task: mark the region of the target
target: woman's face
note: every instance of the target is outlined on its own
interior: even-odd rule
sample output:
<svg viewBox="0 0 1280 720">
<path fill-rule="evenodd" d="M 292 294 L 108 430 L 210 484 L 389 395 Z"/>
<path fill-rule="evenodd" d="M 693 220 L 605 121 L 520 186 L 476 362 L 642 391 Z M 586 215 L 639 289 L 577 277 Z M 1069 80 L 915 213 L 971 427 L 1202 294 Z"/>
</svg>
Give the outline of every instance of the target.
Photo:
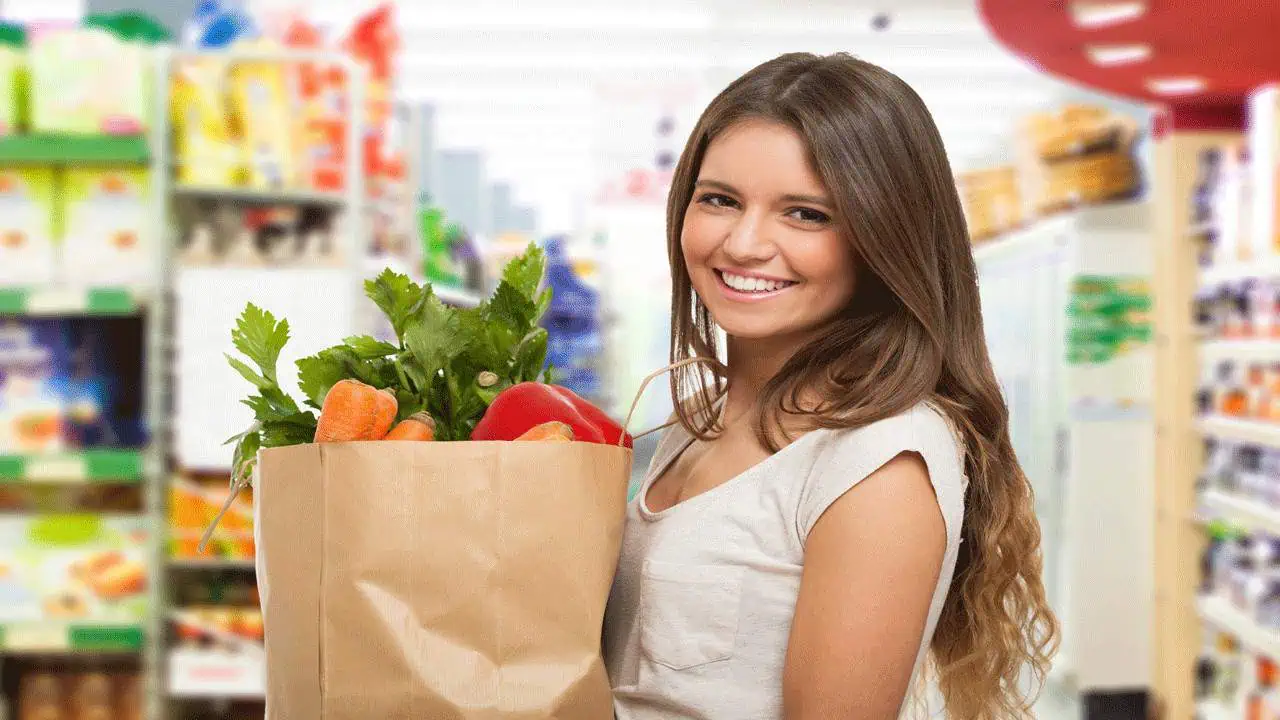
<svg viewBox="0 0 1280 720">
<path fill-rule="evenodd" d="M 761 339 L 803 335 L 815 331 L 848 305 L 855 290 L 855 261 L 850 243 L 837 231 L 832 200 L 808 162 L 806 145 L 799 135 L 785 126 L 762 119 L 738 123 L 716 137 L 707 148 L 682 228 L 682 252 L 695 291 L 728 336 L 741 339 Z"/>
</svg>

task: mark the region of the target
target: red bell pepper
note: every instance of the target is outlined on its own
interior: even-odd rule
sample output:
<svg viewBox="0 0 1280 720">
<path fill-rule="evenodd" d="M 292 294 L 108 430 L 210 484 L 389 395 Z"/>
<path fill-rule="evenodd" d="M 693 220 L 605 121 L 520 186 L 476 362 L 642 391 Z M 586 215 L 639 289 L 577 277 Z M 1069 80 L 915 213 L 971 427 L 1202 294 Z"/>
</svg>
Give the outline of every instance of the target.
<svg viewBox="0 0 1280 720">
<path fill-rule="evenodd" d="M 476 441 L 497 440 L 507 441 L 514 440 L 532 428 L 550 421 L 564 422 L 571 427 L 576 441 L 616 445 L 621 437 L 625 447 L 632 448 L 632 437 L 601 410 L 567 388 L 539 382 L 525 382 L 513 386 L 500 393 L 493 401 L 471 435 L 471 439 Z"/>
</svg>

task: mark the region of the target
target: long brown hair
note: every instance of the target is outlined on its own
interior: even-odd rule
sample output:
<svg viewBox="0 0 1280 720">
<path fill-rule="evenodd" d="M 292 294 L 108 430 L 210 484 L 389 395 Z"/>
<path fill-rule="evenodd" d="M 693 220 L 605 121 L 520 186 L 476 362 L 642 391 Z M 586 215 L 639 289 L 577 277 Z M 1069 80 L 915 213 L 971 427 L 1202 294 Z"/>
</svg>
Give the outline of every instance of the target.
<svg viewBox="0 0 1280 720">
<path fill-rule="evenodd" d="M 760 395 L 759 440 L 774 452 L 797 421 L 810 427 L 857 428 L 901 413 L 926 400 L 947 414 L 964 444 L 969 482 L 959 557 L 953 581 L 931 643 L 934 666 L 949 716 L 958 719 L 1027 718 L 1057 646 L 1058 624 L 1046 601 L 1042 578 L 1041 537 L 1030 485 L 1016 458 L 1009 435 L 1008 414 L 986 351 L 975 267 L 965 221 L 941 137 L 923 101 L 907 84 L 886 70 L 844 54 L 825 56 L 795 53 L 766 62 L 734 81 L 710 103 L 691 135 L 675 171 L 668 203 L 668 247 L 673 283 L 671 360 L 718 356 L 715 320 L 694 292 L 681 248 L 681 230 L 705 152 L 714 138 L 742 119 L 762 119 L 788 126 L 807 142 L 811 163 L 835 203 L 835 220 L 855 250 L 859 273 L 853 302 L 807 345 L 798 349 Z M 695 435 L 708 440 L 723 429 L 709 409 L 726 384 L 724 376 L 684 366 L 671 374 L 671 391 L 680 421 Z M 1021 673 L 1029 666 L 1037 686 L 1026 692 Z"/>
</svg>

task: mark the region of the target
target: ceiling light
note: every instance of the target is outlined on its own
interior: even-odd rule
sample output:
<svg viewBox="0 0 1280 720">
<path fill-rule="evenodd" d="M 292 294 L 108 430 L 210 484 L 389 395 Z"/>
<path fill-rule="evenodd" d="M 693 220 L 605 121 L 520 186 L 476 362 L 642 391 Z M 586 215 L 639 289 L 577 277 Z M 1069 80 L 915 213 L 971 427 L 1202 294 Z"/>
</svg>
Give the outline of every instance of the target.
<svg viewBox="0 0 1280 720">
<path fill-rule="evenodd" d="M 1152 56 L 1152 50 L 1149 45 L 1136 44 L 1132 45 L 1096 46 L 1086 46 L 1086 52 L 1093 63 L 1100 66 L 1114 66 L 1130 64 L 1146 61 Z"/>
<path fill-rule="evenodd" d="M 1119 0 L 1111 1 L 1089 0 L 1074 0 L 1070 5 L 1070 10 L 1073 21 L 1078 28 L 1099 28 L 1131 21 L 1145 14 L 1147 9 L 1147 0 Z"/>
<path fill-rule="evenodd" d="M 1197 77 L 1173 77 L 1148 80 L 1147 87 L 1154 93 L 1171 96 L 1193 94 L 1201 92 L 1206 86 L 1205 79 Z"/>
</svg>

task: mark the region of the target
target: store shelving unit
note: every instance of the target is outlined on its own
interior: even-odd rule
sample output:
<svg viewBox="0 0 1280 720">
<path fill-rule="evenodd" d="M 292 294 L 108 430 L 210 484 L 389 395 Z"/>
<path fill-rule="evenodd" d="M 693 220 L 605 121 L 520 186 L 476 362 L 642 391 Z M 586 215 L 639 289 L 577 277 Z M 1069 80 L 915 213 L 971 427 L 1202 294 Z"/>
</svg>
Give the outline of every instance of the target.
<svg viewBox="0 0 1280 720">
<path fill-rule="evenodd" d="M 1054 663 L 1054 678 L 1083 693 L 1102 688 L 1141 686 L 1150 674 L 1149 640 L 1150 586 L 1143 578 L 1151 531 L 1150 496 L 1153 480 L 1151 386 L 1142 380 L 1150 374 L 1151 348 L 1143 343 L 1106 361 L 1075 364 L 1066 361 L 1077 311 L 1071 289 L 1081 277 L 1147 278 L 1150 274 L 1151 210 L 1149 203 L 1135 202 L 1083 207 L 1041 220 L 975 247 L 988 345 L 997 377 L 1009 405 L 1015 451 L 1034 487 L 1043 540 L 1046 591 L 1063 625 L 1063 645 Z"/>
<path fill-rule="evenodd" d="M 1280 535 L 1280 510 L 1246 498 L 1240 498 L 1224 492 L 1211 490 L 1204 493 L 1201 498 L 1202 505 L 1217 516 L 1229 519 L 1234 523 L 1252 530 L 1259 530 Z"/>
<path fill-rule="evenodd" d="M 1201 434 L 1269 447 L 1280 447 L 1280 423 L 1213 415 L 1200 418 L 1196 423 Z"/>
<path fill-rule="evenodd" d="M 53 454 L 18 454 L 0 455 L 0 483 L 55 482 L 75 483 L 94 482 L 125 483 L 137 483 L 143 480 L 146 455 L 143 451 L 124 449 L 93 449 L 84 451 Z"/>
</svg>

